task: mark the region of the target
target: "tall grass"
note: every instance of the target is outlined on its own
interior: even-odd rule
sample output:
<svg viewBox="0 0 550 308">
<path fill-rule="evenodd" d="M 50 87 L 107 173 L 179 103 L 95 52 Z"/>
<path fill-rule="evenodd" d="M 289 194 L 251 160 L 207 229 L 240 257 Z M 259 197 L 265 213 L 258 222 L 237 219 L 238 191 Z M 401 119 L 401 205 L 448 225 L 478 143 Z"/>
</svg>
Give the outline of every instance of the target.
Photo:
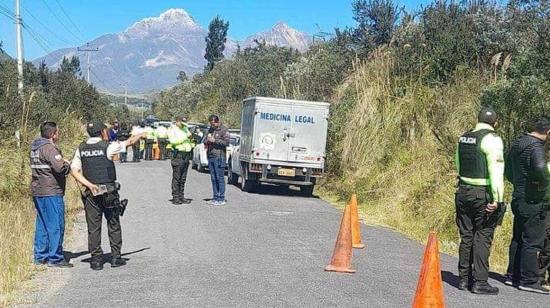
<svg viewBox="0 0 550 308">
<path fill-rule="evenodd" d="M 6 306 L 14 300 L 18 282 L 30 278 L 37 268 L 33 265 L 33 241 L 35 217 L 35 212 L 31 197 L 30 186 L 30 170 L 28 164 L 28 157 L 29 145 L 33 138 L 39 135 L 37 128 L 30 128 L 28 138 L 24 136 L 21 149 L 17 147 L 15 140 L 5 142 L 0 145 L 0 165 L 2 171 L 0 175 L 0 306 Z M 70 114 L 60 124 L 61 139 L 60 146 L 65 157 L 70 159 L 77 144 L 84 139 L 80 125 L 81 121 Z M 66 231 L 70 231 L 70 227 L 76 214 L 80 208 L 81 204 L 78 190 L 74 181 L 69 180 L 65 198 L 66 206 Z"/>
<path fill-rule="evenodd" d="M 394 228 L 417 240 L 425 241 L 430 230 L 438 231 L 443 251 L 456 254 L 459 240 L 455 219 L 454 197 L 456 173 L 454 169 L 453 155 L 458 137 L 465 131 L 472 128 L 475 124 L 481 88 L 486 82 L 481 76 L 458 71 L 451 85 L 427 85 L 415 80 L 397 78 L 391 73 L 396 69 L 392 53 L 381 49 L 369 62 L 357 65 L 355 72 L 339 89 L 338 102 L 333 109 L 329 155 L 329 170 L 337 170 L 324 183 L 322 193 L 335 201 L 345 201 L 352 192 L 356 192 L 361 202 L 361 213 L 367 222 L 384 225 Z M 508 214 L 502 228 L 497 232 L 493 249 L 492 265 L 501 270 L 506 262 L 506 250 L 510 236 L 510 218 Z"/>
</svg>

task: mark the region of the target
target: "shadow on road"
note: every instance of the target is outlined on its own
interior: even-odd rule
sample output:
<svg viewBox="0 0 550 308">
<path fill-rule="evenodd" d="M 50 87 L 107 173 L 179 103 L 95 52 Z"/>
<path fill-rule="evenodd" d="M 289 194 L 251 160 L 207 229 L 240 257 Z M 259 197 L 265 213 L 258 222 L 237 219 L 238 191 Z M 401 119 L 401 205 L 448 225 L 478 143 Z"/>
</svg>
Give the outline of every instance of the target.
<svg viewBox="0 0 550 308">
<path fill-rule="evenodd" d="M 86 251 L 77 252 L 63 251 L 63 253 L 65 260 L 69 261 L 72 259 L 74 259 L 86 254 L 90 253 L 86 250 Z"/>
<path fill-rule="evenodd" d="M 448 284 L 456 288 L 458 288 L 458 287 L 460 280 L 458 276 L 451 272 L 447 271 L 442 271 L 441 274 L 442 276 L 442 280 Z"/>
<path fill-rule="evenodd" d="M 290 197 L 305 197 L 298 188 L 291 187 L 287 186 L 274 185 L 268 184 L 263 184 L 256 186 L 252 194 L 265 195 L 285 196 Z M 319 197 L 314 195 L 308 198 L 320 199 Z M 225 185 L 230 185 L 229 183 Z M 240 184 L 236 186 L 239 187 Z"/>
<path fill-rule="evenodd" d="M 150 249 L 152 249 L 150 247 L 146 247 L 146 248 L 139 249 L 131 252 L 123 253 L 120 255 L 123 257 L 137 253 Z M 103 263 L 108 262 L 110 262 L 112 258 L 112 254 L 111 253 L 107 253 L 102 255 L 102 261 Z M 84 259 L 80 262 L 90 263 L 92 259 L 90 256 L 89 258 Z M 129 258 L 122 258 L 127 261 L 131 259 Z M 82 254 L 89 253 L 87 252 L 86 252 Z"/>
<path fill-rule="evenodd" d="M 442 280 L 448 284 L 456 288 L 458 288 L 458 287 L 460 280 L 458 276 L 451 272 L 445 271 L 441 272 L 442 276 Z M 493 272 L 490 272 L 489 275 L 490 278 L 504 284 L 505 278 L 502 274 L 497 273 Z"/>
</svg>

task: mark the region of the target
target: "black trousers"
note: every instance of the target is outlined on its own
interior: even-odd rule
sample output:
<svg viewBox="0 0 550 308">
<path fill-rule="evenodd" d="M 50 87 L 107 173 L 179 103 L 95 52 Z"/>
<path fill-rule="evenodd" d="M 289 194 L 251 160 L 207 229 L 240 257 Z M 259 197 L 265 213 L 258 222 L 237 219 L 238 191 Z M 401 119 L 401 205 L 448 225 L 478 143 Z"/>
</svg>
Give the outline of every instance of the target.
<svg viewBox="0 0 550 308">
<path fill-rule="evenodd" d="M 141 157 L 140 148 L 140 142 L 138 141 L 132 145 L 132 150 L 133 162 L 139 162 Z"/>
<path fill-rule="evenodd" d="M 168 152 L 166 148 L 166 147 L 168 144 L 168 140 L 163 138 L 161 139 L 159 139 L 159 155 L 161 160 L 165 160 L 168 159 Z"/>
<path fill-rule="evenodd" d="M 546 274 L 548 271 L 548 276 L 547 281 L 550 282 L 550 214 L 546 214 L 546 237 L 544 243 L 543 249 L 539 255 L 539 264 L 541 279 L 543 282 L 546 278 Z"/>
<path fill-rule="evenodd" d="M 118 193 L 112 192 L 113 196 L 110 197 L 106 194 L 94 197 L 90 195 L 83 197 L 83 201 L 85 208 L 85 213 L 88 230 L 88 249 L 91 254 L 93 261 L 100 261 L 103 253 L 101 245 L 102 218 L 104 215 L 107 221 L 108 233 L 110 244 L 112 257 L 116 258 L 121 256 L 122 238 L 122 234 L 119 213 L 117 208 L 112 207 L 112 198 L 119 198 Z"/>
<path fill-rule="evenodd" d="M 459 248 L 459 262 L 458 267 L 460 280 L 465 280 L 472 279 L 483 282 L 488 280 L 489 269 L 489 256 L 497 220 L 486 212 L 486 205 L 491 202 L 488 192 L 486 187 L 463 185 L 459 185 L 458 189 L 455 195 L 456 215 L 456 221 L 459 231 L 461 240 Z"/>
<path fill-rule="evenodd" d="M 540 279 L 540 272 L 538 255 L 543 250 L 544 242 L 546 237 L 545 226 L 545 214 L 542 203 L 528 203 L 524 200 L 512 200 L 512 210 L 514 214 L 513 229 L 513 235 L 509 250 L 509 263 L 507 272 L 512 275 L 514 281 L 519 281 L 521 284 L 526 285 L 538 283 Z"/>
<path fill-rule="evenodd" d="M 173 171 L 172 180 L 172 197 L 176 200 L 180 200 L 184 198 L 184 192 L 187 175 L 189 166 L 189 162 L 191 158 L 191 154 L 184 152 L 175 152 L 172 158 L 171 163 Z"/>
<path fill-rule="evenodd" d="M 153 158 L 153 147 L 154 141 L 152 140 L 147 139 L 145 142 L 145 160 L 152 160 Z"/>
</svg>

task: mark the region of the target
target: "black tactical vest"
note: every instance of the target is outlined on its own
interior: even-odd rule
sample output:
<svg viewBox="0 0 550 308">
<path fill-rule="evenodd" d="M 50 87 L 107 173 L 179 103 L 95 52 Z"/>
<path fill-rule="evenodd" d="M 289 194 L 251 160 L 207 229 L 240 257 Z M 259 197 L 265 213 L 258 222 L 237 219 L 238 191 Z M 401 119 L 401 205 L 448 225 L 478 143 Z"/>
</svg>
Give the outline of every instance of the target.
<svg viewBox="0 0 550 308">
<path fill-rule="evenodd" d="M 82 170 L 84 177 L 94 184 L 99 184 L 114 183 L 116 180 L 116 170 L 113 161 L 109 160 L 107 156 L 107 150 L 109 143 L 105 141 L 100 141 L 100 142 L 93 144 L 82 143 L 79 147 L 80 155 L 82 163 Z"/>
<path fill-rule="evenodd" d="M 489 179 L 488 164 L 485 155 L 481 150 L 481 140 L 487 135 L 494 132 L 491 130 L 483 129 L 475 132 L 470 131 L 461 136 L 458 143 L 459 168 L 460 166 L 459 176 L 475 179 Z"/>
</svg>

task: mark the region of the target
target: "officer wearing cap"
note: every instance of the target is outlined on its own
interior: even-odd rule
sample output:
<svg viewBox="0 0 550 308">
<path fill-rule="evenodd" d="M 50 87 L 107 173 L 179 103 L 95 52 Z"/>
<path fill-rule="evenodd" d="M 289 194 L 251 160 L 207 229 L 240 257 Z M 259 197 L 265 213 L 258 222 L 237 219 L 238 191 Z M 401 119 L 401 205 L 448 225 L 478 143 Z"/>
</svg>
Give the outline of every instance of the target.
<svg viewBox="0 0 550 308">
<path fill-rule="evenodd" d="M 172 197 L 171 202 L 175 205 L 187 204 L 191 203 L 191 199 L 185 198 L 184 193 L 185 185 L 189 166 L 189 162 L 192 157 L 192 146 L 191 139 L 192 135 L 188 128 L 185 117 L 179 116 L 176 119 L 175 124 L 171 126 L 168 132 L 168 140 L 171 146 L 172 153 L 171 158 L 171 163 L 173 171 L 172 182 Z"/>
<path fill-rule="evenodd" d="M 504 172 L 503 143 L 501 138 L 496 135 L 495 130 L 497 119 L 495 111 L 489 107 L 483 107 L 478 115 L 478 122 L 474 130 L 465 133 L 459 138 L 455 160 L 458 173 L 458 188 L 455 196 L 456 218 L 461 240 L 459 248 L 459 262 L 458 266 L 460 282 L 459 289 L 464 290 L 470 289 L 473 294 L 498 294 L 498 288 L 492 286 L 487 282 L 489 270 L 489 255 L 496 226 L 504 213 L 505 208 L 503 196 L 504 192 Z"/>
<path fill-rule="evenodd" d="M 76 180 L 87 188 L 82 196 L 88 229 L 88 248 L 92 256 L 90 265 L 93 270 L 99 270 L 103 269 L 101 242 L 102 215 L 106 217 L 112 257 L 111 267 L 117 267 L 125 265 L 126 261 L 121 258 L 122 235 L 119 215 L 123 214 L 125 203 L 119 200 L 118 190 L 120 186 L 116 182 L 116 170 L 112 159 L 123 149 L 140 139 L 143 135 L 133 135 L 126 141 L 108 143 L 109 137 L 106 125 L 101 122 L 87 123 L 87 131 L 90 137 L 78 147 L 71 163 L 71 173 Z"/>
</svg>

